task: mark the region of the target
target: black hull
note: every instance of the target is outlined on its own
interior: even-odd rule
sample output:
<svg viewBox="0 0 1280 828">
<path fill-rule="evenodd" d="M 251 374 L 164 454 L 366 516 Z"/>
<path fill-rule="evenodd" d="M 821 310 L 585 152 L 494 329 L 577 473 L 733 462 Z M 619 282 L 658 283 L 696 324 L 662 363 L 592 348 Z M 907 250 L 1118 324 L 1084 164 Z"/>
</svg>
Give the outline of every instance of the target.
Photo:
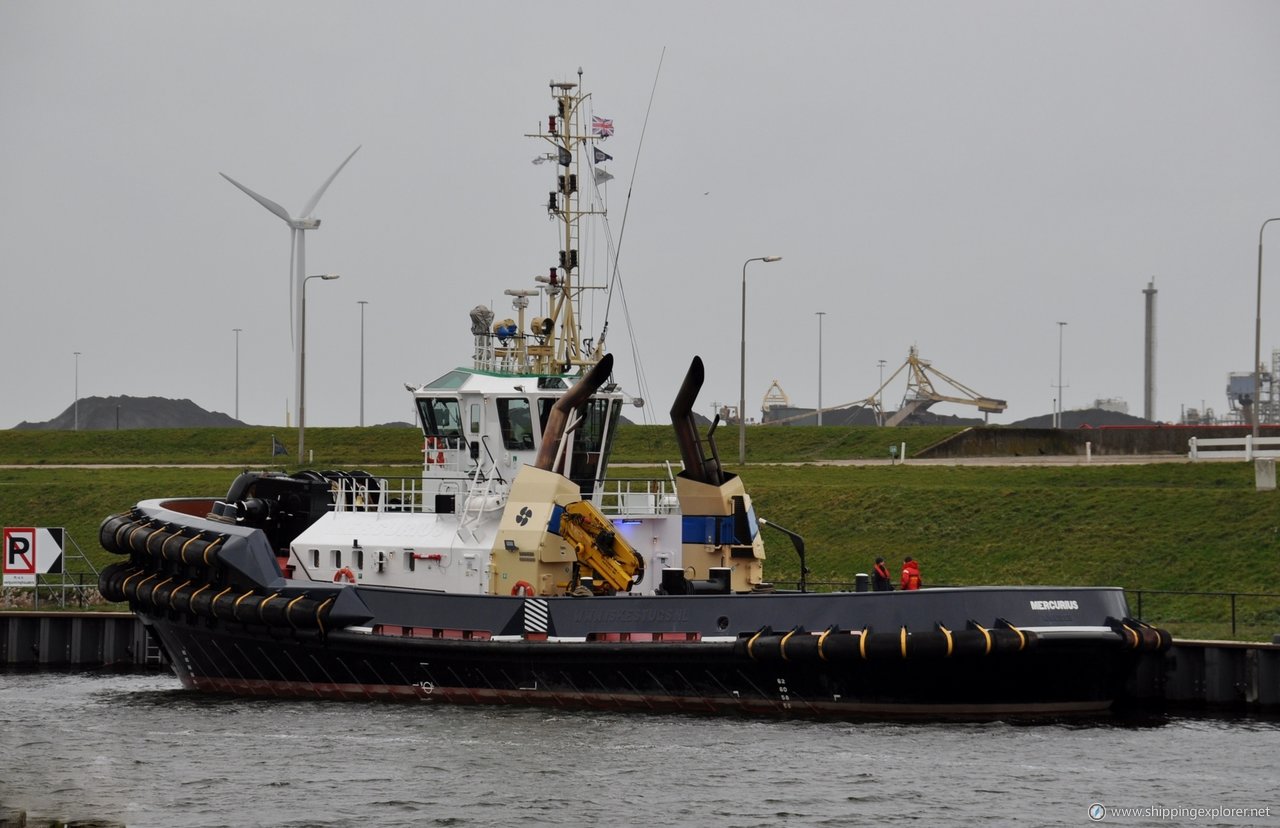
<svg viewBox="0 0 1280 828">
<path fill-rule="evenodd" d="M 99 589 L 111 600 L 127 600 L 154 632 L 185 686 L 207 692 L 306 698 L 391 699 L 473 704 L 515 704 L 642 711 L 732 712 L 753 715 L 828 717 L 895 716 L 981 716 L 1100 713 L 1117 701 L 1141 651 L 1168 647 L 1168 635 L 1129 619 L 1123 591 L 1115 588 L 981 587 L 882 593 L 785 593 L 563 597 L 489 596 L 285 579 L 263 532 L 217 523 L 152 502 L 103 523 L 102 545 L 129 558 L 102 571 Z"/>
<path fill-rule="evenodd" d="M 1135 655 L 1112 642 L 1043 642 L 1033 650 L 949 658 L 760 660 L 746 653 L 745 642 L 665 642 L 639 643 L 417 639 L 338 631 L 327 635 L 221 629 L 151 618 L 152 627 L 172 659 L 183 686 L 200 691 L 240 695 L 361 700 L 400 700 L 439 703 L 536 705 L 563 708 L 710 713 L 795 717 L 1068 715 L 1104 713 L 1116 702 Z"/>
</svg>

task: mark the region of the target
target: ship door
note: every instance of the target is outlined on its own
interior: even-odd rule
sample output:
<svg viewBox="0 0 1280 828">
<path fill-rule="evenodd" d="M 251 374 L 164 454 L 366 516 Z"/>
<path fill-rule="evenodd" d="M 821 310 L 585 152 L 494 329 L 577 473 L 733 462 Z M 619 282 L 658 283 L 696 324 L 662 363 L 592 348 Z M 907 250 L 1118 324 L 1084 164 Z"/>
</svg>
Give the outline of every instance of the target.
<svg viewBox="0 0 1280 828">
<path fill-rule="evenodd" d="M 579 485 L 584 497 L 589 499 L 594 492 L 597 480 L 603 479 L 621 405 L 620 401 L 594 397 L 588 401 L 581 411 L 582 420 L 570 435 L 572 440 L 568 477 Z"/>
</svg>

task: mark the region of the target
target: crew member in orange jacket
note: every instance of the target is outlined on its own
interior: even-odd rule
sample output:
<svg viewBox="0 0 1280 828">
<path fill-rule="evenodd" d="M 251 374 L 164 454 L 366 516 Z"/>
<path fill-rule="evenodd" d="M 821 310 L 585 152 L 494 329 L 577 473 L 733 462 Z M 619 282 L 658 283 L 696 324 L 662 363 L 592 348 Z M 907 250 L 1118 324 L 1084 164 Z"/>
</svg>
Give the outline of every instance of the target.
<svg viewBox="0 0 1280 828">
<path fill-rule="evenodd" d="M 918 590 L 922 585 L 918 564 L 912 557 L 907 556 L 904 561 L 901 577 L 900 589 L 904 590 Z"/>
</svg>

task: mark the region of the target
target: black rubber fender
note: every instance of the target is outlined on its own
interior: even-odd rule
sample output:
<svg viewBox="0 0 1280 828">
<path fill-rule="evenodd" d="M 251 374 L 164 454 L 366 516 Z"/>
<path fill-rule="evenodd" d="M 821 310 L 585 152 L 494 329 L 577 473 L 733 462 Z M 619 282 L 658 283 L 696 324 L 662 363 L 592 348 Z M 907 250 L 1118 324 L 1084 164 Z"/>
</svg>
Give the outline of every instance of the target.
<svg viewBox="0 0 1280 828">
<path fill-rule="evenodd" d="M 120 529 L 133 523 L 134 519 L 131 513 L 122 513 L 109 516 L 105 519 L 100 526 L 99 538 L 100 544 L 106 551 L 116 554 L 128 554 L 128 550 L 121 547 L 118 542 L 117 537 Z"/>
<path fill-rule="evenodd" d="M 861 659 L 860 646 L 862 633 L 857 631 L 843 631 L 833 628 L 825 631 L 817 637 L 817 644 L 818 656 L 821 660 L 833 662 L 851 661 Z"/>
<path fill-rule="evenodd" d="M 135 568 L 127 562 L 116 562 L 105 567 L 99 575 L 99 591 L 106 600 L 113 602 L 121 602 L 126 600 L 121 587 L 125 579 Z"/>
</svg>

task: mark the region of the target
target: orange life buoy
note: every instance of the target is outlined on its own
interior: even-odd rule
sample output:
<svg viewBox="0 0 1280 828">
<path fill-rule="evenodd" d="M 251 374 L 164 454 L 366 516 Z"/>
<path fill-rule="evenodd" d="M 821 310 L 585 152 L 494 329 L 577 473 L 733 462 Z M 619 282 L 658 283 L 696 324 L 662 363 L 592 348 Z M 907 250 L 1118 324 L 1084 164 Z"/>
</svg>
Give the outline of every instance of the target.
<svg viewBox="0 0 1280 828">
<path fill-rule="evenodd" d="M 356 583 L 356 576 L 350 567 L 345 566 L 335 572 L 333 579 L 335 583 L 346 581 L 353 584 Z"/>
<path fill-rule="evenodd" d="M 536 592 L 532 584 L 523 580 L 516 582 L 511 591 L 511 595 L 516 596 L 521 596 L 530 597 L 534 596 Z"/>
<path fill-rule="evenodd" d="M 433 454 L 432 453 L 436 446 L 436 438 L 429 436 L 425 438 L 424 445 L 425 466 L 430 467 L 434 459 Z"/>
</svg>

